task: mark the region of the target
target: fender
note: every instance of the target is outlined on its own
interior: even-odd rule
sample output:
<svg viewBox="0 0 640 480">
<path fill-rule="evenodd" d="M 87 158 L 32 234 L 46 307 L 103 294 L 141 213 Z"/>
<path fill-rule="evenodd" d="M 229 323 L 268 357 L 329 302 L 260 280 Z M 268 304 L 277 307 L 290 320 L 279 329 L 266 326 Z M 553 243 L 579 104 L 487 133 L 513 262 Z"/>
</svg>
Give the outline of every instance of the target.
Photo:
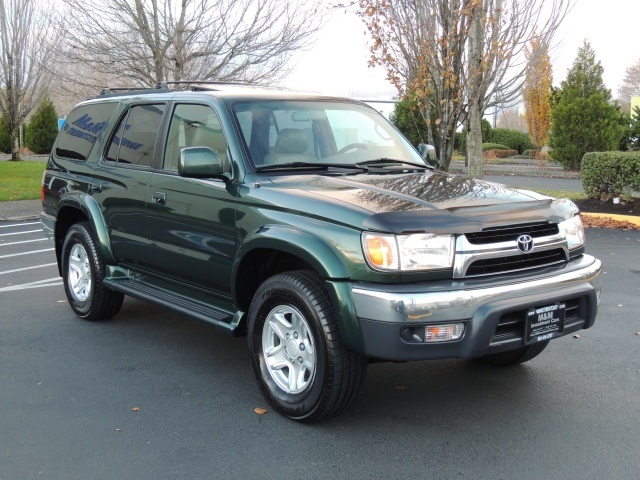
<svg viewBox="0 0 640 480">
<path fill-rule="evenodd" d="M 64 196 L 59 203 L 57 211 L 61 211 L 64 207 L 69 207 L 81 210 L 88 218 L 92 225 L 98 241 L 103 259 L 106 264 L 115 264 L 116 261 L 112 251 L 109 234 L 100 206 L 93 197 L 83 192 L 73 191 Z"/>
<path fill-rule="evenodd" d="M 288 226 L 275 224 L 261 227 L 256 231 L 247 236 L 237 253 L 232 272 L 232 278 L 236 278 L 241 261 L 247 254 L 256 249 L 266 249 L 277 250 L 297 256 L 313 267 L 322 278 L 338 280 L 350 278 L 349 272 L 342 261 L 337 255 L 333 248 L 320 238 L 308 232 Z"/>
</svg>

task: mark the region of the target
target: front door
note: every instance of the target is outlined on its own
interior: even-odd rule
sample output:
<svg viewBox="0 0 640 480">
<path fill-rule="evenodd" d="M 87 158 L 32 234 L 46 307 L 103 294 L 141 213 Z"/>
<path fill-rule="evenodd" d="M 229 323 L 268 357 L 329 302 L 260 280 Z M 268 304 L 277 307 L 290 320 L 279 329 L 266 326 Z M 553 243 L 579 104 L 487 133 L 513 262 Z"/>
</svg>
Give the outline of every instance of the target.
<svg viewBox="0 0 640 480">
<path fill-rule="evenodd" d="M 155 272 L 225 296 L 230 296 L 230 283 L 232 265 L 235 255 L 235 231 L 236 193 L 233 183 L 221 180 L 184 178 L 177 173 L 180 150 L 185 147 L 202 146 L 211 148 L 219 154 L 227 166 L 229 162 L 226 139 L 217 115 L 213 108 L 207 105 L 182 103 L 175 105 L 171 117 L 164 154 L 162 169 L 155 172 L 152 176 L 147 194 L 147 233 L 152 252 L 150 268 Z"/>
</svg>

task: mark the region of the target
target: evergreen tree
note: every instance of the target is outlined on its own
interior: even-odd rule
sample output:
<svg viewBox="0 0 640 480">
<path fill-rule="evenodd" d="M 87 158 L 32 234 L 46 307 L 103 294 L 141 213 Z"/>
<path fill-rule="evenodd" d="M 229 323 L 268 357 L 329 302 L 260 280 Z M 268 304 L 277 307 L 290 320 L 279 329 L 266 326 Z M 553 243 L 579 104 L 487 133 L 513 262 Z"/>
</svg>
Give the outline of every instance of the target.
<svg viewBox="0 0 640 480">
<path fill-rule="evenodd" d="M 611 91 L 605 87 L 602 79 L 603 69 L 600 62 L 596 62 L 595 53 L 586 39 L 565 79 L 561 85 L 561 92 L 557 103 L 552 111 L 551 145 L 554 149 L 552 153 L 553 158 L 559 161 L 568 169 L 579 170 L 583 155 L 588 152 L 616 150 L 624 129 L 620 125 L 620 114 L 618 106 L 611 103 Z"/>
<path fill-rule="evenodd" d="M 58 131 L 57 123 L 58 119 L 53 102 L 47 98 L 40 103 L 40 104 L 32 117 L 27 129 L 26 140 L 26 145 L 33 153 L 40 154 L 46 154 L 50 152 L 57 135 Z"/>
<path fill-rule="evenodd" d="M 10 131 L 9 128 L 9 119 L 7 114 L 3 113 L 0 117 L 0 153 L 11 153 Z"/>
<path fill-rule="evenodd" d="M 428 135 L 427 126 L 419 111 L 417 102 L 413 102 L 409 99 L 405 99 L 395 104 L 394 111 L 390 116 L 390 120 L 399 131 L 416 147 L 421 143 L 428 143 L 427 139 Z"/>
</svg>

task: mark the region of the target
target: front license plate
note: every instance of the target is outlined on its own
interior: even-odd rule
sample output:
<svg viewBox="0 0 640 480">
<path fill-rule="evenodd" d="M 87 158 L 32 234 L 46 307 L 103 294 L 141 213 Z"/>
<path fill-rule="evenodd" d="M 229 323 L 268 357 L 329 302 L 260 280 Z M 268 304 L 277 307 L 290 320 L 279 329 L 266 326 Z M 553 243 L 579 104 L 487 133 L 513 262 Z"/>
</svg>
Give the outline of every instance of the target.
<svg viewBox="0 0 640 480">
<path fill-rule="evenodd" d="M 527 315 L 526 322 L 525 343 L 528 344 L 551 339 L 562 334 L 564 325 L 565 308 L 567 304 L 561 303 L 528 310 Z"/>
</svg>

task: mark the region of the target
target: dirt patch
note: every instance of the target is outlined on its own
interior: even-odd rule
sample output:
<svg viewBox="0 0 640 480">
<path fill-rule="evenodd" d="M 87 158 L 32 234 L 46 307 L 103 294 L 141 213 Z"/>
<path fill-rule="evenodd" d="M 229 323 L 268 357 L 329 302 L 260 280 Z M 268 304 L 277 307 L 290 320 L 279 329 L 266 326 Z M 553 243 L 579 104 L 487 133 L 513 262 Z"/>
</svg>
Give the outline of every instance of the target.
<svg viewBox="0 0 640 480">
<path fill-rule="evenodd" d="M 589 199 L 581 200 L 573 200 L 580 210 L 582 212 L 625 215 L 640 216 L 640 198 L 634 197 L 631 202 L 625 202 L 621 201 L 617 204 L 612 201 L 604 202 Z"/>
</svg>

